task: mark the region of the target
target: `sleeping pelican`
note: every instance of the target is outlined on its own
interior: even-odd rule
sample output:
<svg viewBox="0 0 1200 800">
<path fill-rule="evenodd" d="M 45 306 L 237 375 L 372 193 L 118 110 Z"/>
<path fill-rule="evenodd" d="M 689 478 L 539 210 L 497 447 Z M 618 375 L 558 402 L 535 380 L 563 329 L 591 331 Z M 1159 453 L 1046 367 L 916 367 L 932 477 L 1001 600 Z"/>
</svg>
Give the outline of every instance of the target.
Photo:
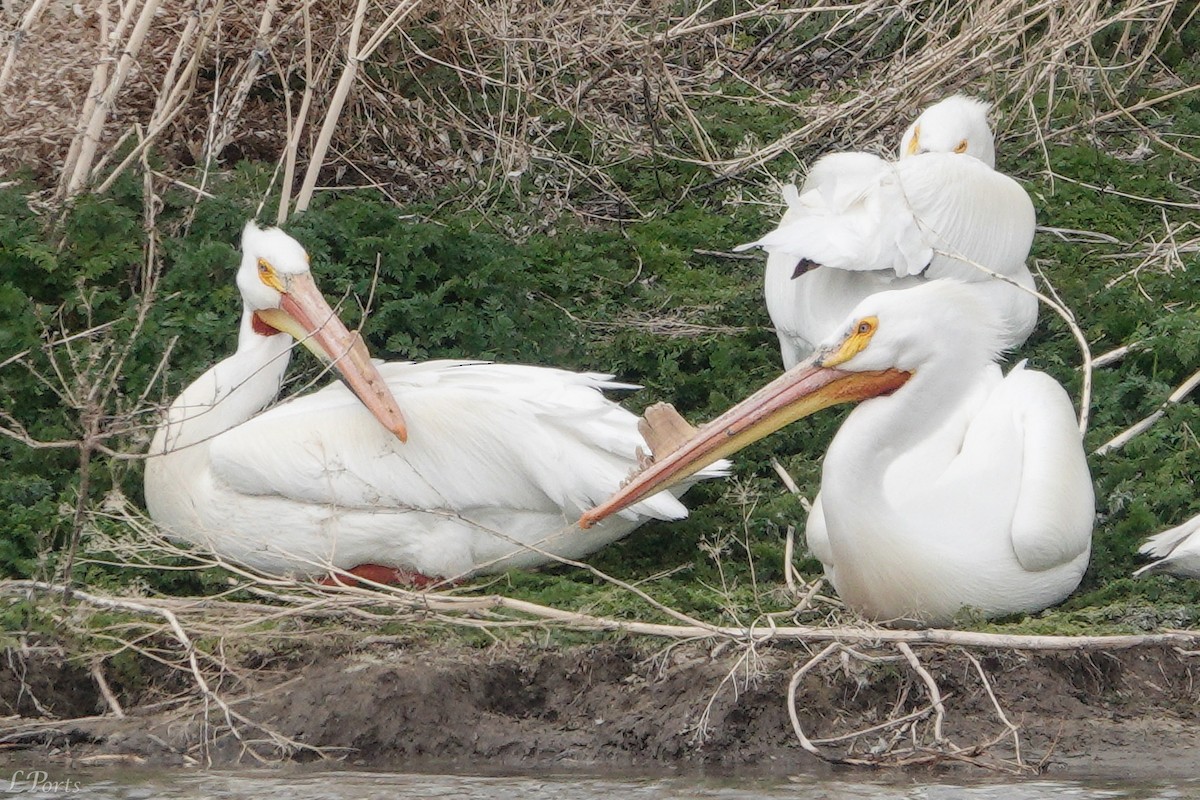
<svg viewBox="0 0 1200 800">
<path fill-rule="evenodd" d="M 237 351 L 204 373 L 175 400 L 153 439 L 145 472 L 145 496 L 150 515 L 169 535 L 198 544 L 231 561 L 269 573 L 310 576 L 341 569 L 372 580 L 421 583 L 431 577 L 452 577 L 585 555 L 621 537 L 648 519 L 678 519 L 688 511 L 669 491 L 650 497 L 588 535 L 580 536 L 572 523 L 580 513 L 614 490 L 637 464 L 637 448 L 645 447 L 636 416 L 603 397 L 600 390 L 633 388 L 600 374 L 462 361 L 372 364 L 362 343 L 349 333 L 316 289 L 303 247 L 279 229 L 261 230 L 250 222 L 242 233 L 242 262 L 237 277 L 244 304 Z M 276 399 L 295 338 L 340 370 L 350 387 L 338 383 L 261 411 Z M 724 474 L 719 465 L 698 478 Z"/>
<path fill-rule="evenodd" d="M 835 404 L 860 401 L 835 436 L 824 459 L 821 489 L 806 525 L 809 548 L 822 562 L 827 576 L 846 604 L 871 618 L 941 624 L 968 607 L 988 616 L 1037 611 L 1064 599 L 1077 585 L 1088 563 L 1094 511 L 1093 488 L 1071 402 L 1063 388 L 1049 376 L 1017 366 L 1004 376 L 994 361 L 1001 349 L 1004 323 L 977 284 L 933 280 L 912 289 L 887 291 L 865 298 L 811 357 L 704 427 L 688 443 L 652 464 L 606 503 L 584 515 L 580 525 L 588 525 L 795 420 Z"/>
<path fill-rule="evenodd" d="M 1186 578 L 1200 578 L 1200 536 L 1195 535 L 1200 528 L 1200 516 L 1196 516 L 1178 526 L 1161 532 L 1152 536 L 1139 548 L 1139 552 L 1156 560 L 1136 570 L 1134 576 L 1145 574 L 1164 573 Z"/>
<path fill-rule="evenodd" d="M 761 245 L 768 253 L 765 277 L 765 300 L 780 343 L 785 368 L 790 368 L 811 352 L 815 343 L 831 333 L 861 299 L 878 291 L 911 287 L 929 279 L 950 277 L 983 284 L 1004 316 L 1002 341 L 1010 350 L 1024 342 L 1037 323 L 1037 298 L 990 276 L 966 262 L 973 261 L 1032 289 L 1035 284 L 1025 264 L 1035 230 L 1034 207 L 1022 186 L 994 169 L 994 146 L 985 103 L 957 94 L 930 107 L 908 128 L 901 141 L 900 160 L 893 163 L 864 152 L 834 153 L 815 162 L 801 190 L 789 184 L 782 191 L 788 207 L 777 230 L 736 250 Z"/>
</svg>

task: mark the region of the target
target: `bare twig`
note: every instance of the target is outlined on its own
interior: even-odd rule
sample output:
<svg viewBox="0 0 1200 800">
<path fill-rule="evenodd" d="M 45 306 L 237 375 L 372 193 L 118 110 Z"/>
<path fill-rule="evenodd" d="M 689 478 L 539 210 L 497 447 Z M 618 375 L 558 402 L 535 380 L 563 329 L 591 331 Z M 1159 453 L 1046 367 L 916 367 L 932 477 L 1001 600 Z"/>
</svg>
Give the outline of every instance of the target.
<svg viewBox="0 0 1200 800">
<path fill-rule="evenodd" d="M 656 623 L 601 617 L 584 613 L 552 608 L 536 603 L 498 595 L 463 596 L 436 592 L 414 592 L 395 587 L 381 587 L 385 592 L 345 587 L 336 590 L 336 594 L 363 601 L 435 615 L 442 621 L 473 625 L 473 616 L 496 612 L 512 612 L 506 619 L 534 624 L 556 623 L 582 630 L 603 630 L 674 639 L 728 638 L 738 642 L 793 641 L 810 643 L 833 642 L 859 642 L 877 644 L 904 642 L 910 645 L 942 645 L 1039 651 L 1100 651 L 1159 645 L 1193 647 L 1200 643 L 1200 632 L 1177 631 L 1147 634 L 1079 636 L 1023 635 L 942 629 L 898 630 L 864 626 L 781 626 L 767 628 Z M 0 582 L 0 594 L 33 591 L 61 592 L 63 587 L 39 582 L 10 580 Z M 148 607 L 171 607 L 170 601 L 145 598 L 137 602 Z M 295 581 L 278 579 L 274 582 L 282 588 L 299 588 Z M 304 602 L 311 602 L 312 593 L 321 588 L 311 584 Z M 289 602 L 296 602 L 290 594 L 278 595 Z M 239 604 L 233 603 L 229 607 L 235 610 Z"/>
<path fill-rule="evenodd" d="M 219 124 L 215 129 L 215 133 L 206 144 L 202 161 L 207 165 L 212 163 L 218 158 L 229 142 L 245 103 L 268 55 L 267 41 L 278 6 L 278 0 L 268 0 L 263 4 L 254 42 L 247 57 L 240 67 L 241 74 L 228 101 L 219 112 Z"/>
<path fill-rule="evenodd" d="M 26 10 L 22 17 L 19 25 L 11 34 L 11 39 L 9 43 L 9 50 L 3 65 L 0 69 L 0 96 L 4 92 L 9 80 L 16 61 L 19 49 L 34 24 L 38 20 L 48 3 L 48 0 L 34 0 Z"/>
<path fill-rule="evenodd" d="M 405 0 L 399 4 L 360 50 L 359 43 L 367 8 L 366 0 L 360 0 L 351 23 L 351 29 L 346 48 L 346 60 L 309 162 L 303 182 L 295 203 L 295 211 L 300 212 L 307 210 L 332 137 L 337 126 L 343 106 L 354 83 L 361 65 L 379 45 L 385 36 L 397 27 L 404 18 L 418 7 L 418 0 Z"/>
<path fill-rule="evenodd" d="M 989 698 L 998 717 L 1009 732 L 1012 739 L 1016 762 L 1020 767 L 1024 767 L 1021 751 L 1021 744 L 1019 728 L 1010 721 L 994 692 L 991 682 L 979 659 L 973 654 L 968 651 L 962 651 L 964 655 L 973 666 Z"/>
<path fill-rule="evenodd" d="M 101 662 L 97 661 L 91 665 L 90 673 L 100 691 L 102 696 L 115 717 L 122 718 L 126 716 L 124 711 L 116 696 L 105 678 Z"/>
<path fill-rule="evenodd" d="M 1170 407 L 1177 404 L 1187 397 L 1200 383 L 1200 371 L 1197 371 L 1176 388 L 1160 406 L 1157 410 L 1153 412 L 1095 449 L 1094 454 L 1098 456 L 1102 456 L 1121 448 L 1130 441 L 1153 426 L 1160 419 L 1164 416 Z"/>
<path fill-rule="evenodd" d="M 1094 358 L 1092 362 L 1093 368 L 1102 368 L 1117 363 L 1125 358 L 1128 354 L 1146 349 L 1146 344 L 1140 341 L 1136 341 L 1126 345 L 1122 346 L 1106 352 Z"/>
<path fill-rule="evenodd" d="M 934 738 L 935 744 L 942 744 L 945 740 L 943 725 L 945 717 L 945 711 L 941 694 L 936 682 L 930 674 L 921 664 L 911 647 L 906 642 L 900 642 L 895 645 L 912 668 L 918 674 L 925 685 L 932 705 L 935 709 Z"/>
<path fill-rule="evenodd" d="M 131 21 L 133 11 L 137 5 L 134 1 L 126 3 L 123 15 L 109 42 L 110 53 L 116 54 L 116 70 L 110 80 L 107 74 L 107 65 L 103 62 L 97 72 L 98 82 L 104 84 L 103 93 L 90 110 L 79 136 L 79 147 L 75 148 L 76 156 L 63 190 L 65 197 L 71 197 L 81 190 L 91 174 L 92 166 L 101 138 L 104 125 L 154 19 L 161 0 L 145 0 L 141 13 L 124 43 L 118 48 L 117 43 L 123 36 Z"/>
</svg>

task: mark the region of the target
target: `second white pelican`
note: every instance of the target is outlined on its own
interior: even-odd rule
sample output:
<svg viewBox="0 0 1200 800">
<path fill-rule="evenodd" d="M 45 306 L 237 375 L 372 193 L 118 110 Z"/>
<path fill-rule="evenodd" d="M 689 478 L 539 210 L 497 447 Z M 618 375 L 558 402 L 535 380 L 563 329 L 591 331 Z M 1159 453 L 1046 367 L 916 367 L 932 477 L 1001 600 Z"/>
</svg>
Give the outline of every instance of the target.
<svg viewBox="0 0 1200 800">
<path fill-rule="evenodd" d="M 603 375 L 548 368 L 455 361 L 372 364 L 361 342 L 349 334 L 315 287 L 304 248 L 280 229 L 260 230 L 251 222 L 243 231 L 242 260 L 237 279 L 245 303 L 237 350 L 190 384 L 172 404 L 151 445 L 145 471 L 145 496 L 150 515 L 169 535 L 201 545 L 231 561 L 266 572 L 307 576 L 340 569 L 374 580 L 415 582 L 583 556 L 621 537 L 649 519 L 678 519 L 688 514 L 673 492 L 658 493 L 582 537 L 573 524 L 581 512 L 611 493 L 637 465 L 637 449 L 646 446 L 635 415 L 606 399 L 600 390 L 632 388 Z M 338 383 L 261 411 L 276 399 L 294 341 L 293 336 L 340 369 L 353 391 Z M 724 475 L 723 464 L 699 477 Z"/>
<path fill-rule="evenodd" d="M 860 401 L 835 436 L 824 459 L 821 489 L 807 523 L 808 545 L 847 605 L 874 619 L 945 623 L 966 608 L 989 616 L 1038 611 L 1064 599 L 1077 586 L 1088 563 L 1094 512 L 1093 488 L 1072 404 L 1064 389 L 1049 376 L 1017 366 L 1005 376 L 994 362 L 1001 349 L 1003 324 L 977 284 L 933 280 L 919 287 L 876 294 L 863 300 L 834 334 L 808 359 L 704 427 L 689 442 L 647 468 L 607 502 L 584 515 L 580 525 L 586 526 L 798 419 L 834 404 Z"/>
<path fill-rule="evenodd" d="M 973 261 L 1032 289 L 1035 284 L 1025 264 L 1035 230 L 1034 208 L 1025 190 L 1012 179 L 994 170 L 994 138 L 986 120 L 987 104 L 957 94 L 926 109 L 903 135 L 898 163 L 865 152 L 834 153 L 815 162 L 800 190 L 789 184 L 782 191 L 788 207 L 776 231 L 738 249 L 759 245 L 768 252 L 764 292 L 769 314 L 779 338 L 785 369 L 801 361 L 864 297 L 879 291 L 909 287 L 929 279 L 950 277 L 984 284 L 1003 316 L 1003 342 L 1010 349 L 1023 343 L 1036 325 L 1038 306 L 1035 296 L 992 278 L 968 263 Z"/>
</svg>

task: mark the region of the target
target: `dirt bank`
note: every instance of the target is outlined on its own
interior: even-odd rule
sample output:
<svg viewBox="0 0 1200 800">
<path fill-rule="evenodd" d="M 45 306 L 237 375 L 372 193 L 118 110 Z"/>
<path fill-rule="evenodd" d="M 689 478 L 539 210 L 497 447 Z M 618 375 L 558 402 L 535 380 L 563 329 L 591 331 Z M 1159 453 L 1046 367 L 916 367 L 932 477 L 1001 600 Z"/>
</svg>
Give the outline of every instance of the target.
<svg viewBox="0 0 1200 800">
<path fill-rule="evenodd" d="M 533 767 L 566 763 L 637 767 L 716 766 L 785 772 L 813 770 L 822 763 L 800 747 L 786 708 L 788 683 L 813 653 L 802 647 L 763 647 L 753 654 L 695 644 L 652 650 L 626 641 L 554 650 L 520 646 L 414 648 L 406 644 L 308 648 L 270 669 L 256 669 L 252 658 L 231 668 L 247 690 L 227 696 L 242 739 L 231 735 L 224 712 L 210 702 L 207 719 L 194 702 L 181 709 L 152 704 L 196 692 L 177 673 L 164 672 L 153 691 L 143 685 L 140 705 L 131 687 L 114 689 L 127 717 L 114 717 L 90 670 L 65 664 L 55 653 L 28 653 L 5 670 L 0 692 L 5 706 L 2 745 L 8 760 L 53 757 L 92 763 L 118 757 L 155 764 L 250 762 L 248 748 L 277 759 L 289 748 L 270 745 L 269 733 L 359 766 L 394 769 L 431 759 L 469 763 L 475 768 Z M 1007 719 L 1019 728 L 1022 761 L 1052 773 L 1107 772 L 1191 775 L 1200 734 L 1190 657 L 1170 648 L 1151 647 L 1103 653 L 976 652 L 974 660 L 959 648 L 914 648 L 921 664 L 942 694 L 945 738 L 960 748 L 992 743 L 964 756 L 995 764 L 1015 761 L 1013 740 L 986 688 L 989 684 Z M 799 680 L 797 717 L 809 738 L 842 736 L 928 707 L 928 682 L 893 650 L 873 652 L 887 661 L 868 662 L 849 655 L 827 659 Z M 938 751 L 931 712 L 895 733 L 885 730 L 819 746 L 833 756 L 905 751 L 915 739 Z M 301 748 L 286 756 L 311 760 L 318 754 Z"/>
</svg>

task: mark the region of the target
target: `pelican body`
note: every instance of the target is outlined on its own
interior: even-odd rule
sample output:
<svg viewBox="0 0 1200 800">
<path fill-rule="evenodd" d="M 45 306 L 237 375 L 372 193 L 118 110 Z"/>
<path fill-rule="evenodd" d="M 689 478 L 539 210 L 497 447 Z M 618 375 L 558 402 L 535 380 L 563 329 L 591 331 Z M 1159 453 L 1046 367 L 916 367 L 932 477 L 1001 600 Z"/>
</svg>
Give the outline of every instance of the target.
<svg viewBox="0 0 1200 800">
<path fill-rule="evenodd" d="M 864 152 L 834 153 L 815 162 L 801 190 L 789 184 L 782 190 L 787 209 L 776 231 L 738 249 L 760 246 L 768 252 L 764 292 L 769 314 L 778 335 L 785 368 L 794 366 L 831 332 L 864 297 L 882 290 L 908 288 L 931 279 L 950 278 L 986 285 L 986 301 L 995 305 L 1003 316 L 1002 341 L 1010 349 L 1023 343 L 1037 323 L 1037 298 L 976 268 L 977 263 L 1031 290 L 1035 284 L 1025 264 L 1035 231 L 1035 210 L 1025 190 L 1012 179 L 994 170 L 994 139 L 986 120 L 987 104 L 956 95 L 930 107 L 909 127 L 901 141 L 900 160 L 892 162 Z"/>
<path fill-rule="evenodd" d="M 261 230 L 250 223 L 242 234 L 243 261 L 237 278 L 245 304 L 236 352 L 204 373 L 175 399 L 152 441 L 145 473 L 145 497 L 151 517 L 170 535 L 203 546 L 226 559 L 267 573 L 312 576 L 364 566 L 388 568 L 403 576 L 454 577 L 583 556 L 625 535 L 647 519 L 679 519 L 688 513 L 671 491 L 652 496 L 588 535 L 580 536 L 572 521 L 614 489 L 637 467 L 637 449 L 645 446 L 636 416 L 603 397 L 602 390 L 637 388 L 611 381 L 611 376 L 547 368 L 460 361 L 374 364 L 316 291 L 302 246 L 278 229 Z M 347 380 L 264 409 L 276 400 L 296 338 L 341 371 Z M 307 311 L 298 308 L 292 290 L 304 285 Z M 724 464 L 696 477 L 724 475 Z"/>
<path fill-rule="evenodd" d="M 943 624 L 967 608 L 989 617 L 1041 610 L 1064 599 L 1077 586 L 1088 563 L 1094 512 L 1093 488 L 1071 402 L 1062 387 L 1049 376 L 1018 366 L 1004 376 L 994 361 L 1001 348 L 1003 323 L 977 284 L 933 280 L 912 289 L 887 291 L 865 298 L 811 357 L 704 427 L 688 443 L 646 469 L 606 503 L 585 515 L 580 524 L 589 525 L 717 458 L 723 457 L 799 418 L 838 403 L 859 402 L 835 436 L 824 459 L 821 488 L 806 526 L 809 549 L 822 561 L 826 575 L 846 604 L 873 619 Z"/>
</svg>

